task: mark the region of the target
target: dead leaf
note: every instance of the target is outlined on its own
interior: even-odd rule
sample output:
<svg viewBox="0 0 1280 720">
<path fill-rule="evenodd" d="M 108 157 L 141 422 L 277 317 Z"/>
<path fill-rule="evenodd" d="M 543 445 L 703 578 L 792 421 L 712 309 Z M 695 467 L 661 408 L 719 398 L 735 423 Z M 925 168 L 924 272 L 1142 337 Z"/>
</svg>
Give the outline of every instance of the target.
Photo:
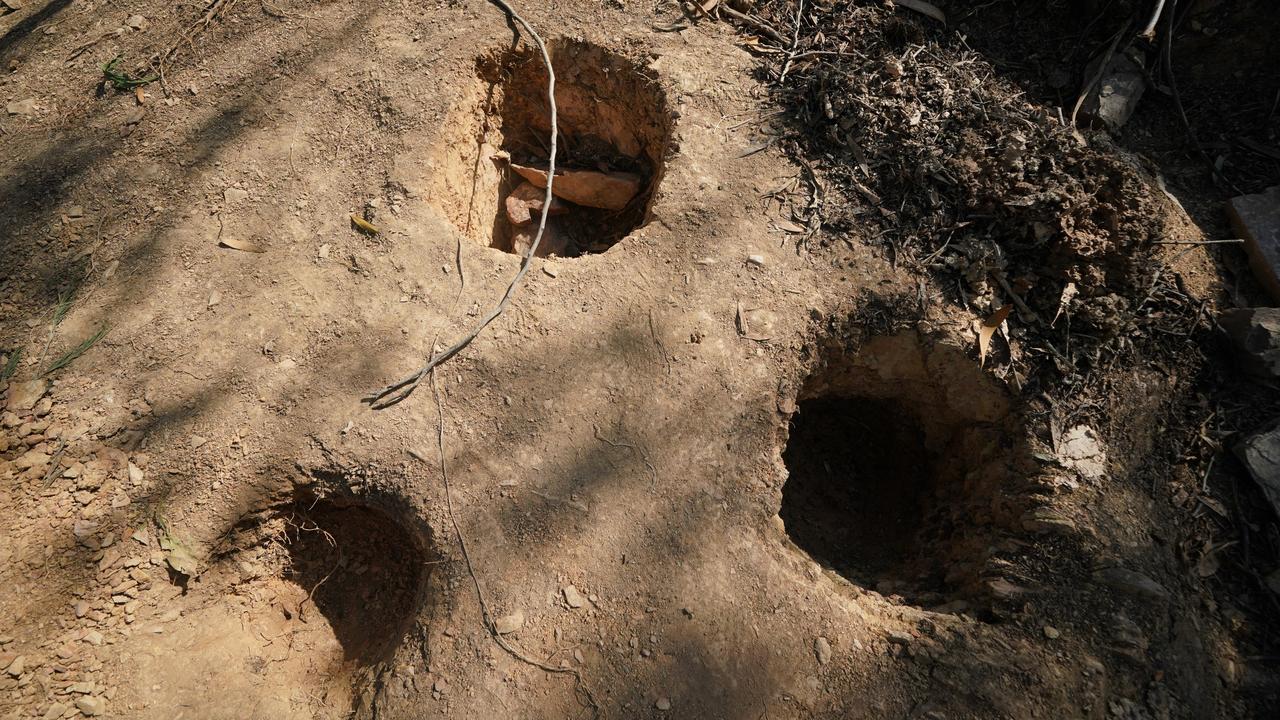
<svg viewBox="0 0 1280 720">
<path fill-rule="evenodd" d="M 1005 305 L 997 310 L 983 322 L 978 332 L 978 345 L 980 366 L 984 363 L 989 347 L 991 338 L 1008 317 L 1013 307 L 1011 303 Z"/>
<path fill-rule="evenodd" d="M 266 253 L 266 248 L 252 241 L 233 238 L 222 238 L 218 244 L 233 249 L 254 253 Z"/>
<path fill-rule="evenodd" d="M 1050 324 L 1051 328 L 1055 324 L 1060 315 L 1069 307 L 1070 303 L 1078 293 L 1078 289 L 1074 283 L 1068 282 L 1064 287 L 1061 295 L 1057 310 L 1053 319 Z"/>
<path fill-rule="evenodd" d="M 748 332 L 747 321 L 740 301 L 736 303 L 736 324 L 739 335 L 746 336 Z"/>
<path fill-rule="evenodd" d="M 136 100 L 139 105 L 144 105 L 146 96 L 142 87 L 135 87 L 135 94 Z"/>
<path fill-rule="evenodd" d="M 360 231 L 370 235 L 376 235 L 380 233 L 380 229 L 367 221 L 362 217 L 356 214 L 351 214 L 350 217 L 352 224 Z"/>
<path fill-rule="evenodd" d="M 945 14 L 942 10 L 930 3 L 923 0 L 893 0 L 894 4 L 918 12 L 945 24 L 946 20 Z"/>
<path fill-rule="evenodd" d="M 707 0 L 700 5 L 700 8 L 704 14 L 708 14 L 720 4 L 720 0 Z"/>
<path fill-rule="evenodd" d="M 789 220 L 776 220 L 774 225 L 785 232 L 799 234 L 807 232 L 807 228 Z"/>
</svg>

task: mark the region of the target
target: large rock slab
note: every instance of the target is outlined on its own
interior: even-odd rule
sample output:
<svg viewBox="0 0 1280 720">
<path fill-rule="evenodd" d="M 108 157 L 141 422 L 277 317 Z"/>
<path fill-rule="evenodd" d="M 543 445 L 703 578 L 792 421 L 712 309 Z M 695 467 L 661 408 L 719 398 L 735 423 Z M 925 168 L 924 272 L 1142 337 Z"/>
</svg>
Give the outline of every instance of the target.
<svg viewBox="0 0 1280 720">
<path fill-rule="evenodd" d="M 8 411 L 20 414 L 32 409 L 44 395 L 48 387 L 48 382 L 44 378 L 23 382 L 13 381 L 9 383 L 8 394 L 5 407 Z"/>
<path fill-rule="evenodd" d="M 1239 308 L 1225 311 L 1220 315 L 1219 322 L 1235 346 L 1237 362 L 1246 373 L 1264 379 L 1280 379 L 1280 308 Z"/>
<path fill-rule="evenodd" d="M 1275 301 L 1280 302 L 1280 186 L 1272 186 L 1261 193 L 1239 196 L 1231 199 L 1228 204 L 1228 214 L 1236 235 L 1245 241 L 1244 246 L 1255 276 Z"/>
<path fill-rule="evenodd" d="M 1268 426 L 1246 438 L 1235 447 L 1235 452 L 1258 484 L 1277 515 L 1280 516 L 1280 422 L 1273 422 Z"/>
</svg>

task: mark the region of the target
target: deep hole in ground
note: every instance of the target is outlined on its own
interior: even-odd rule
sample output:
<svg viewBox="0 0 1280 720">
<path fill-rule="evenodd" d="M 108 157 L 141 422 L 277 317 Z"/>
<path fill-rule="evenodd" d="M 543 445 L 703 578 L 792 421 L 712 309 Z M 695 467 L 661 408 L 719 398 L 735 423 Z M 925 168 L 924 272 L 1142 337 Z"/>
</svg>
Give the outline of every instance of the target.
<svg viewBox="0 0 1280 720">
<path fill-rule="evenodd" d="M 673 124 L 661 85 L 639 63 L 602 47 L 581 41 L 553 40 L 546 43 L 556 75 L 558 126 L 557 172 L 552 188 L 559 187 L 537 255 L 570 257 L 605 251 L 648 220 L 649 210 L 662 176 Z M 477 81 L 469 97 L 453 112 L 433 164 L 436 172 L 431 191 L 438 208 L 465 234 L 483 244 L 522 255 L 533 240 L 542 206 L 550 129 L 546 70 L 538 53 L 524 49 L 486 53 L 477 60 Z"/>
<path fill-rule="evenodd" d="M 287 552 L 277 558 L 283 578 L 308 591 L 310 601 L 331 627 L 348 660 L 367 665 L 388 658 L 416 612 L 429 567 L 423 562 L 425 548 L 408 528 L 386 512 L 373 506 L 322 501 L 309 505 L 301 503 L 295 506 L 293 518 L 285 524 L 284 538 Z"/>
<path fill-rule="evenodd" d="M 1005 394 L 959 348 L 930 342 L 911 332 L 869 339 L 851 356 L 839 351 L 829 352 L 801 389 L 782 458 L 788 472 L 779 512 L 791 541 L 804 552 L 859 586 L 905 597 L 920 605 L 932 605 L 978 593 L 980 576 L 995 517 L 999 513 L 1000 491 L 1018 457 L 1002 426 L 1009 412 Z"/>
<path fill-rule="evenodd" d="M 156 652 L 143 656 L 135 671 L 146 680 L 130 702 L 160 711 L 159 698 L 166 692 L 180 692 L 196 707 L 218 706 L 221 717 L 347 718 L 381 675 L 426 603 L 432 549 L 429 530 L 404 503 L 344 496 L 302 496 L 248 515 L 226 536 L 210 568 L 189 585 L 187 594 L 173 610 L 183 618 L 153 640 Z"/>
</svg>

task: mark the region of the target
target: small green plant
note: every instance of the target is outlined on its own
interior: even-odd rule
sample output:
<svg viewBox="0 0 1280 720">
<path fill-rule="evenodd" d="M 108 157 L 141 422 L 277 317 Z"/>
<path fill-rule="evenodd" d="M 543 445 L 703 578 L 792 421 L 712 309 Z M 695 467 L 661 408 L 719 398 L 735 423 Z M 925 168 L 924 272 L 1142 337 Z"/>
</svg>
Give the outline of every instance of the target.
<svg viewBox="0 0 1280 720">
<path fill-rule="evenodd" d="M 12 377 L 16 372 L 17 368 L 22 352 L 22 348 L 15 348 L 9 355 L 8 359 L 3 368 L 0 368 L 0 381 L 5 381 Z"/>
<path fill-rule="evenodd" d="M 69 365 L 100 340 L 108 331 L 108 326 L 104 325 L 101 329 L 52 363 L 41 375 L 46 376 Z"/>
<path fill-rule="evenodd" d="M 129 90 L 136 87 L 146 85 L 159 79 L 157 74 L 141 78 L 134 78 L 128 73 L 116 70 L 116 66 L 122 59 L 124 55 L 118 55 L 103 65 L 102 71 L 104 76 L 116 90 Z"/>
</svg>

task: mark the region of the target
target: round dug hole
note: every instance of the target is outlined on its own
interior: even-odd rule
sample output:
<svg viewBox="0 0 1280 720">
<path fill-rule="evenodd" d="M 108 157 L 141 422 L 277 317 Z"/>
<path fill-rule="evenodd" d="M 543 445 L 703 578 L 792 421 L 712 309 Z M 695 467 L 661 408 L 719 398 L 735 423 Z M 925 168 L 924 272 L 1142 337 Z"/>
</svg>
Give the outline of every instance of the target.
<svg viewBox="0 0 1280 720">
<path fill-rule="evenodd" d="M 389 661 L 423 605 L 429 571 L 430 535 L 406 508 L 368 504 L 351 498 L 317 499 L 312 496 L 247 517 L 231 532 L 215 563 L 172 605 L 176 620 L 160 634 L 135 633 L 136 642 L 147 646 L 131 649 L 138 677 L 126 699 L 133 706 L 154 709 L 130 717 L 169 718 L 174 707 L 192 707 L 199 717 L 348 718 Z"/>
<path fill-rule="evenodd" d="M 645 222 L 663 172 L 671 130 L 671 118 L 660 83 L 640 64 L 599 46 L 579 41 L 553 40 L 547 43 L 556 77 L 556 96 L 559 130 L 553 204 L 536 255 L 571 257 L 605 251 Z M 490 247 L 524 255 L 534 239 L 544 200 L 549 153 L 550 118 L 545 67 L 537 51 L 523 48 L 489 53 L 477 59 L 477 82 L 450 120 L 435 161 L 431 192 L 440 210 L 466 235 Z"/>
<path fill-rule="evenodd" d="M 788 473 L 779 511 L 788 535 L 797 547 L 857 585 L 904 596 L 920 604 L 934 604 L 976 588 L 986 540 L 982 527 L 990 517 L 992 498 L 1008 473 L 1009 449 L 1005 446 L 1001 424 L 1010 412 L 1003 391 L 956 347 L 930 344 L 914 332 L 870 339 L 851 357 L 834 350 L 802 387 L 782 457 Z"/>
</svg>

